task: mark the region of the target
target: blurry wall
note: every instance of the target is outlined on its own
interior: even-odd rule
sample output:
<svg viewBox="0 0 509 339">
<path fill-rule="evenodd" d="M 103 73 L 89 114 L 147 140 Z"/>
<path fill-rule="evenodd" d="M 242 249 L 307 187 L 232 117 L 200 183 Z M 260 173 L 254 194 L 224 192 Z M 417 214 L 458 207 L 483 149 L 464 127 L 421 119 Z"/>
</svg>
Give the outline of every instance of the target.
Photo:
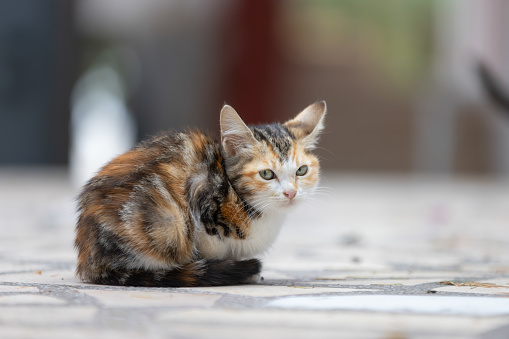
<svg viewBox="0 0 509 339">
<path fill-rule="evenodd" d="M 73 10 L 71 2 L 46 0 L 35 1 L 31 0 L 0 1 L 0 164 L 63 164 L 67 162 L 68 146 L 68 110 L 70 89 L 75 78 L 73 73 L 76 56 L 74 52 L 74 39 L 72 22 Z"/>
<path fill-rule="evenodd" d="M 231 104 L 249 124 L 289 119 L 315 100 L 327 100 L 329 111 L 320 154 L 326 168 L 348 171 L 409 171 L 412 167 L 412 108 L 416 91 L 429 62 L 432 4 L 428 1 L 329 1 L 218 1 L 213 4 L 201 1 L 135 2 L 87 0 L 78 2 L 77 13 L 80 30 L 89 41 L 105 39 L 128 48 L 137 57 L 138 65 L 126 68 L 142 69 L 140 79 L 131 98 L 142 138 L 165 128 L 178 128 L 191 125 L 218 132 L 218 112 L 224 102 Z"/>
<path fill-rule="evenodd" d="M 326 132 L 323 136 L 320 153 L 324 167 L 346 171 L 367 171 L 402 172 L 411 170 L 413 104 L 421 80 L 428 66 L 430 55 L 431 9 L 433 4 L 429 1 L 286 1 L 281 5 L 278 38 L 278 44 L 281 48 L 280 110 L 287 113 L 297 110 L 313 100 L 322 98 L 327 100 L 329 112 L 326 122 Z"/>
<path fill-rule="evenodd" d="M 425 107 L 437 59 L 441 57 L 439 46 L 458 38 L 444 33 L 448 28 L 443 22 L 469 21 L 471 14 L 454 9 L 455 0 L 434 1 L 424 0 L 336 0 L 280 0 L 157 1 L 117 0 L 33 1 L 0 2 L 0 41 L 11 46 L 0 50 L 0 162 L 5 163 L 60 163 L 66 160 L 69 118 L 82 92 L 77 89 L 99 69 L 107 69 L 114 77 L 114 89 L 98 78 L 102 86 L 93 86 L 96 92 L 103 88 L 116 98 L 123 114 L 134 121 L 139 140 L 165 129 L 192 126 L 209 130 L 217 135 L 219 111 L 224 102 L 231 104 L 249 124 L 289 119 L 315 100 L 327 100 L 329 112 L 319 154 L 326 168 L 348 172 L 409 172 L 415 170 L 423 151 L 417 146 L 422 125 L 430 126 L 424 135 L 432 135 L 441 121 L 423 123 L 419 116 L 433 116 L 422 111 L 441 111 Z M 462 115 L 454 113 L 455 128 L 441 134 L 451 134 L 449 166 L 429 166 L 449 173 L 493 173 L 488 157 L 490 147 L 487 136 L 491 131 L 486 117 L 489 103 L 461 106 Z M 482 0 L 467 0 L 471 5 Z"/>
</svg>

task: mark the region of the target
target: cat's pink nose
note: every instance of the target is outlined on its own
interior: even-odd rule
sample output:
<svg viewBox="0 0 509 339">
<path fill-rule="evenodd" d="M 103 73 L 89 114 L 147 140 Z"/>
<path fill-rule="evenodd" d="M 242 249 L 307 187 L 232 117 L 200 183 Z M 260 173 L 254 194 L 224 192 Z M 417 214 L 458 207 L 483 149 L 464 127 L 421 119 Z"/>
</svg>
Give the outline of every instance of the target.
<svg viewBox="0 0 509 339">
<path fill-rule="evenodd" d="M 294 198 L 297 192 L 294 190 L 286 190 L 288 191 L 284 191 L 283 193 L 287 198 L 291 200 L 292 199 Z"/>
</svg>

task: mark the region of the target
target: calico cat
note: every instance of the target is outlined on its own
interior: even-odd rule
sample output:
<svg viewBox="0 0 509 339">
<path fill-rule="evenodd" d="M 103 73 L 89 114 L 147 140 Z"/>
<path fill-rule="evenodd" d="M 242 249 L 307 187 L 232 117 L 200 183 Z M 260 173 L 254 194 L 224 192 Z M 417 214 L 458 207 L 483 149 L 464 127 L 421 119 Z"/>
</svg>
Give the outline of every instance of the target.
<svg viewBox="0 0 509 339">
<path fill-rule="evenodd" d="M 231 285 L 255 281 L 261 270 L 261 262 L 253 257 L 266 251 L 278 234 L 285 215 L 289 210 L 312 194 L 319 180 L 319 161 L 312 153 L 323 125 L 327 105 L 322 101 L 310 105 L 293 119 L 283 124 L 279 123 L 247 127 L 232 107 L 225 105 L 220 113 L 221 141 L 217 141 L 198 131 L 164 133 L 142 143 L 130 151 L 114 159 L 100 170 L 84 187 L 78 198 L 79 217 L 77 222 L 75 245 L 78 251 L 77 273 L 82 280 L 93 283 L 113 285 L 169 287 Z"/>
</svg>

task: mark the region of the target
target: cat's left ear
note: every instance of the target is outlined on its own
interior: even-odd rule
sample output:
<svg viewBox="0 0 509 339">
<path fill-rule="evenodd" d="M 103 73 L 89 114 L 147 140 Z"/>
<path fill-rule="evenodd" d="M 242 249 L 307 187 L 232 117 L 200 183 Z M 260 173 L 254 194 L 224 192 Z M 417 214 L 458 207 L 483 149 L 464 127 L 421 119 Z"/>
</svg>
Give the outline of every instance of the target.
<svg viewBox="0 0 509 339">
<path fill-rule="evenodd" d="M 230 155 L 235 156 L 252 148 L 255 144 L 256 140 L 250 129 L 246 125 L 234 109 L 228 105 L 224 105 L 221 111 L 220 117 L 221 135 L 221 140 L 224 150 Z"/>
<path fill-rule="evenodd" d="M 323 128 L 323 123 L 327 108 L 324 100 L 319 102 L 316 102 L 310 105 L 295 117 L 294 119 L 290 120 L 284 124 L 296 137 L 304 146 L 307 149 L 311 150 L 315 148 L 318 141 L 319 135 Z"/>
</svg>

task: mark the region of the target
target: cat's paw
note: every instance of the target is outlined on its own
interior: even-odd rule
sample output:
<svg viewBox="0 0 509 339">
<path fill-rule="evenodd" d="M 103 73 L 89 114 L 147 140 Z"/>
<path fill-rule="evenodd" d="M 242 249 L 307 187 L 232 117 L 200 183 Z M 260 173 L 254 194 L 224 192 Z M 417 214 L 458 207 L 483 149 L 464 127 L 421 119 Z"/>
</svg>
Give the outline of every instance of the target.
<svg viewBox="0 0 509 339">
<path fill-rule="evenodd" d="M 255 274 L 246 279 L 245 283 L 248 284 L 256 284 L 263 280 L 263 279 L 259 273 L 257 274 Z"/>
</svg>

